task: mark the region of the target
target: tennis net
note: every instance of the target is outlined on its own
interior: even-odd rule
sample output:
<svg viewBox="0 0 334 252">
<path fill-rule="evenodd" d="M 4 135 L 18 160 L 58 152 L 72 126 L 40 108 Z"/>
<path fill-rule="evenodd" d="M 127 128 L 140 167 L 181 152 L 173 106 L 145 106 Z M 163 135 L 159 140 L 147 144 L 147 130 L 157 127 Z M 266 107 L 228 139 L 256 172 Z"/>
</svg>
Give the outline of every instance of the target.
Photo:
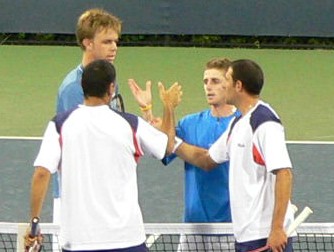
<svg viewBox="0 0 334 252">
<path fill-rule="evenodd" d="M 147 237 L 146 243 L 150 251 L 234 251 L 234 241 L 231 224 L 196 224 L 174 223 L 147 223 L 145 226 Z M 297 229 L 298 236 L 294 238 L 293 246 L 295 252 L 302 251 L 334 251 L 334 223 L 303 223 Z M 0 222 L 0 251 L 11 252 L 23 251 L 23 236 L 28 224 Z M 44 236 L 43 251 L 50 251 L 57 252 L 61 251 L 59 244 L 59 227 L 53 224 L 45 223 L 41 223 L 41 229 Z"/>
</svg>

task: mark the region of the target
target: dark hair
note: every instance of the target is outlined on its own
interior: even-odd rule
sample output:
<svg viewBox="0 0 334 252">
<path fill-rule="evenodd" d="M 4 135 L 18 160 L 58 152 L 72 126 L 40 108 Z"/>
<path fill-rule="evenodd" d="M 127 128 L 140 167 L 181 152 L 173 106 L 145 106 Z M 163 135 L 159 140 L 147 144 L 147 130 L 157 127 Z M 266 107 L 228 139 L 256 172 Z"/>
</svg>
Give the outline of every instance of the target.
<svg viewBox="0 0 334 252">
<path fill-rule="evenodd" d="M 232 62 L 231 67 L 233 71 L 232 76 L 234 83 L 238 80 L 242 81 L 243 87 L 249 94 L 255 95 L 259 95 L 263 86 L 264 82 L 264 77 L 263 72 L 259 65 L 253 61 L 245 59 L 240 59 L 242 60 L 237 60 Z"/>
<path fill-rule="evenodd" d="M 110 84 L 114 83 L 116 76 L 116 72 L 114 67 L 109 61 L 105 60 L 97 60 L 92 62 L 85 67 L 83 71 L 82 80 L 82 86 L 85 98 L 92 96 L 101 98 L 105 96 L 109 92 Z"/>
</svg>

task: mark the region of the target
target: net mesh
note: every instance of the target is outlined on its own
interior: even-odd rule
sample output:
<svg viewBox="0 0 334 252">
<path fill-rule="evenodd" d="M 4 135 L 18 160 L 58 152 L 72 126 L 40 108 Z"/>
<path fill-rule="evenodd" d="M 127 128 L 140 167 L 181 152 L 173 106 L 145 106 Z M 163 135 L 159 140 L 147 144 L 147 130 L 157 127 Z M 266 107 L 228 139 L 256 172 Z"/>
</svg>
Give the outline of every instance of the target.
<svg viewBox="0 0 334 252">
<path fill-rule="evenodd" d="M 164 223 L 152 223 L 150 224 L 145 224 L 145 228 L 147 235 L 146 243 L 150 251 L 234 251 L 234 238 L 232 234 L 232 228 L 230 224 L 206 224 Z M 298 236 L 294 238 L 293 243 L 294 251 L 334 251 L 334 223 L 303 223 L 297 230 Z M 12 252 L 23 251 L 23 236 L 28 224 L 8 223 L 0 223 L 0 251 Z M 59 227 L 53 224 L 42 223 L 41 228 L 44 238 L 43 247 L 42 251 L 51 251 L 56 252 L 61 251 L 59 243 Z"/>
</svg>

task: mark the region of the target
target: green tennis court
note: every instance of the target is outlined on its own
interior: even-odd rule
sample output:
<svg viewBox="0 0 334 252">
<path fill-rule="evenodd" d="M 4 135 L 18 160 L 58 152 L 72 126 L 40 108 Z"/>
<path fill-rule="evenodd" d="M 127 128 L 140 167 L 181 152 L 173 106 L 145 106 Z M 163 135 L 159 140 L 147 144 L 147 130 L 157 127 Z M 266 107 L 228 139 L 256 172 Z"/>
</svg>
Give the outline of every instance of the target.
<svg viewBox="0 0 334 252">
<path fill-rule="evenodd" d="M 290 50 L 256 49 L 182 48 L 160 47 L 120 47 L 116 63 L 118 75 L 117 79 L 121 87 L 121 91 L 125 98 L 127 111 L 139 114 L 139 110 L 133 100 L 127 85 L 127 78 L 135 78 L 143 85 L 146 80 L 161 81 L 169 85 L 176 81 L 182 83 L 184 92 L 183 101 L 177 111 L 178 117 L 207 107 L 203 96 L 202 81 L 203 65 L 210 59 L 214 57 L 228 57 L 232 59 L 247 58 L 255 60 L 263 67 L 266 79 L 263 94 L 263 99 L 271 104 L 280 115 L 285 126 L 288 140 L 333 141 L 334 108 L 331 104 L 334 87 L 332 79 L 332 70 L 334 66 L 334 50 Z M 67 72 L 78 64 L 81 58 L 81 53 L 79 47 L 47 46 L 2 46 L 0 48 L 1 100 L 0 98 L 1 114 L 0 135 L 11 136 L 42 136 L 47 121 L 54 115 L 57 89 Z M 161 108 L 156 94 L 154 110 L 158 114 Z"/>
</svg>

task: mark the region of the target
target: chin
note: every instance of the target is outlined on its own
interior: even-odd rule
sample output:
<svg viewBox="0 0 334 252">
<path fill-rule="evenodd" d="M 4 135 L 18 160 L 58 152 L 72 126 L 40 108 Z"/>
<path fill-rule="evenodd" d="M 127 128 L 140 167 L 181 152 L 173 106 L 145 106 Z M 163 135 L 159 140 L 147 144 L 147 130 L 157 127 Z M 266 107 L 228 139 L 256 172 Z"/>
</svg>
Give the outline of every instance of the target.
<svg viewBox="0 0 334 252">
<path fill-rule="evenodd" d="M 213 99 L 207 99 L 207 103 L 210 105 L 212 105 L 216 103 Z"/>
<path fill-rule="evenodd" d="M 111 63 L 113 63 L 115 59 L 113 56 L 113 58 L 109 57 L 107 57 L 104 59 Z"/>
</svg>

